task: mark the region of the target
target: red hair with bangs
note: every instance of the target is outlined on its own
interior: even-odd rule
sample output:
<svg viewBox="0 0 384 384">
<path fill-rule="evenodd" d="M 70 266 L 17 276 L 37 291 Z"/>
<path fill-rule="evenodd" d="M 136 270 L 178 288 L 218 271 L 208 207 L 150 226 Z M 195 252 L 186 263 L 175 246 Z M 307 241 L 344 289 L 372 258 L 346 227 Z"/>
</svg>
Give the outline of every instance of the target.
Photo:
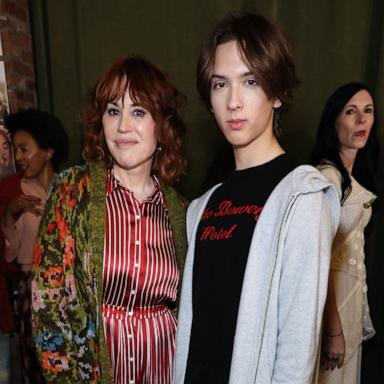
<svg viewBox="0 0 384 384">
<path fill-rule="evenodd" d="M 172 84 L 165 74 L 158 68 L 147 60 L 137 56 L 131 56 L 119 60 L 112 64 L 97 82 L 92 92 L 86 113 L 86 132 L 83 156 L 85 160 L 102 160 L 106 166 L 112 166 L 113 160 L 105 141 L 102 123 L 102 118 L 109 102 L 115 102 L 123 98 L 128 89 L 132 101 L 148 110 L 155 122 L 157 143 L 161 149 L 155 153 L 152 165 L 152 173 L 160 177 L 165 183 L 170 184 L 178 180 L 185 172 L 186 163 L 183 148 L 183 139 L 185 132 L 185 126 L 179 112 L 185 103 L 185 98 Z"/>
</svg>

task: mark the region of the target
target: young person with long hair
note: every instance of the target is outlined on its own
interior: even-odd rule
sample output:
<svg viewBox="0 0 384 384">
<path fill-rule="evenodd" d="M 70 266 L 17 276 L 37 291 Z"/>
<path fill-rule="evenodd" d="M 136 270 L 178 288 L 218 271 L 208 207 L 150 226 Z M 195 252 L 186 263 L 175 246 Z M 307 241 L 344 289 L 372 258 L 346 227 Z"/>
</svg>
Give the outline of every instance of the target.
<svg viewBox="0 0 384 384">
<path fill-rule="evenodd" d="M 280 113 L 292 102 L 292 91 L 298 83 L 290 44 L 281 27 L 260 15 L 250 14 L 230 14 L 216 23 L 201 49 L 197 69 L 197 85 L 200 96 L 214 116 L 220 129 L 233 149 L 236 170 L 223 182 L 212 188 L 189 206 L 187 218 L 188 249 L 180 304 L 175 377 L 177 384 L 186 383 L 242 383 L 310 383 L 314 375 L 323 309 L 326 296 L 331 244 L 338 223 L 339 203 L 336 192 L 322 175 L 313 167 L 299 165 L 281 146 L 278 141 Z"/>
</svg>

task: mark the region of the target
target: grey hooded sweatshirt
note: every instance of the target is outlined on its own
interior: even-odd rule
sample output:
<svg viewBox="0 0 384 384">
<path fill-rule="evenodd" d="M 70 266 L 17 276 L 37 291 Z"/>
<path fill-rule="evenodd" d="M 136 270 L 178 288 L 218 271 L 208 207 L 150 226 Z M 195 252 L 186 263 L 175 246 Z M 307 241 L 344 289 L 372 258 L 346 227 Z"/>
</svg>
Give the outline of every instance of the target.
<svg viewBox="0 0 384 384">
<path fill-rule="evenodd" d="M 276 187 L 267 200 L 254 231 L 250 247 L 241 293 L 230 373 L 229 384 L 270 384 L 311 384 L 316 368 L 323 311 L 326 298 L 332 241 L 338 227 L 340 212 L 340 202 L 336 190 L 315 168 L 306 165 L 298 167 L 288 174 Z M 202 215 L 212 193 L 219 186 L 215 186 L 190 204 L 187 215 L 187 233 L 189 246 L 185 265 L 179 311 L 176 341 L 175 372 L 175 383 L 180 384 L 184 382 L 193 314 L 192 305 L 192 287 L 196 232 Z"/>
</svg>

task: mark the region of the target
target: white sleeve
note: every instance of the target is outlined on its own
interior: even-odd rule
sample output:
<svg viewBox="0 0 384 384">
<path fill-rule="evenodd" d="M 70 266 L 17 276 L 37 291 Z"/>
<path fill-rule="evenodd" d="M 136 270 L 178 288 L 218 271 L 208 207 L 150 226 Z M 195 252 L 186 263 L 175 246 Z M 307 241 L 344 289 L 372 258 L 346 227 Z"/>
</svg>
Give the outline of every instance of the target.
<svg viewBox="0 0 384 384">
<path fill-rule="evenodd" d="M 187 211 L 186 222 L 187 240 L 189 245 L 191 241 L 191 237 L 193 233 L 193 230 L 196 224 L 197 216 L 199 212 L 198 206 L 199 208 L 198 200 L 193 200 L 188 207 Z"/>
</svg>

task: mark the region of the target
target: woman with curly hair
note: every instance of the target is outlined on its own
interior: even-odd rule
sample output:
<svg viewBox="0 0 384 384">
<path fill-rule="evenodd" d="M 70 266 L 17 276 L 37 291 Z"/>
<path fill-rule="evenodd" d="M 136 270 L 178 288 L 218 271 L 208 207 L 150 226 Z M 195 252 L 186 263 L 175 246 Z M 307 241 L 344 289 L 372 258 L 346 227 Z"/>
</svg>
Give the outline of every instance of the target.
<svg viewBox="0 0 384 384">
<path fill-rule="evenodd" d="M 176 324 L 172 310 L 175 306 L 185 251 L 185 203 L 170 185 L 179 179 L 185 168 L 182 147 L 185 128 L 180 116 L 183 98 L 162 72 L 147 60 L 133 56 L 115 62 L 99 79 L 93 91 L 86 118 L 87 127 L 84 154 L 86 165 L 74 167 L 63 173 L 56 180 L 45 211 L 35 251 L 33 293 L 33 319 L 36 343 L 46 379 L 50 382 L 71 383 L 170 383 L 172 378 Z"/>
<path fill-rule="evenodd" d="M 18 266 L 20 270 L 20 276 L 17 283 L 19 292 L 18 309 L 20 324 L 20 343 L 23 383 L 32 383 L 37 384 L 43 382 L 35 352 L 32 335 L 31 312 L 31 272 L 34 247 L 44 205 L 52 182 L 61 164 L 66 160 L 68 152 L 68 141 L 66 133 L 62 124 L 56 117 L 48 113 L 34 109 L 27 109 L 8 115 L 5 119 L 5 126 L 9 132 L 12 140 L 15 160 L 18 172 L 3 178 L 0 182 L 0 253 L 8 265 L 6 269 Z M 7 300 L 2 297 L 2 312 L 7 313 Z"/>
</svg>

